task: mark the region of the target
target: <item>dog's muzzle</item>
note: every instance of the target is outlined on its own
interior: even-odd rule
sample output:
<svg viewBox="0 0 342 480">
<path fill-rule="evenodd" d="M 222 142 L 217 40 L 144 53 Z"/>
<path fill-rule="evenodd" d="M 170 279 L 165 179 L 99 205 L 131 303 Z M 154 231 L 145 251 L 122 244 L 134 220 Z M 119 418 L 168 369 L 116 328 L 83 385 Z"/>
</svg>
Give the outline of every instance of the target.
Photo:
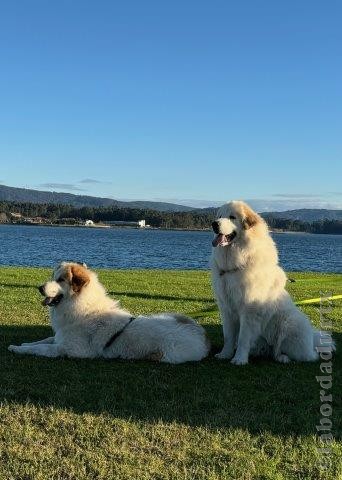
<svg viewBox="0 0 342 480">
<path fill-rule="evenodd" d="M 45 295 L 45 290 L 44 285 L 42 285 L 38 287 L 39 292 L 45 297 L 42 303 L 43 306 L 47 306 L 51 307 L 56 306 L 60 303 L 63 298 L 63 294 L 59 294 L 54 297 L 49 297 Z"/>
<path fill-rule="evenodd" d="M 44 297 L 46 298 L 42 301 L 42 305 L 45 306 L 53 307 L 58 305 L 61 301 L 63 298 L 63 294 L 60 294 L 54 297 Z"/>
<path fill-rule="evenodd" d="M 216 236 L 213 240 L 212 243 L 213 248 L 214 247 L 219 247 L 217 246 L 224 247 L 230 245 L 233 241 L 236 236 L 236 232 L 234 230 L 231 234 L 227 235 L 223 235 L 225 234 L 215 232 L 215 230 L 213 231 L 218 234 Z"/>
</svg>

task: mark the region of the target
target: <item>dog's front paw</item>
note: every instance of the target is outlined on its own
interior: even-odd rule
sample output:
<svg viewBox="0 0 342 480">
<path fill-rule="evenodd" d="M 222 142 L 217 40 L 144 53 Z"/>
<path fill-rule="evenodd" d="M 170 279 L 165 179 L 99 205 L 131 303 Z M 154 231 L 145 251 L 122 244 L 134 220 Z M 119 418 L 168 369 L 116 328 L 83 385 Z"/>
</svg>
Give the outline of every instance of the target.
<svg viewBox="0 0 342 480">
<path fill-rule="evenodd" d="M 214 355 L 218 359 L 229 360 L 233 355 L 233 351 L 232 353 L 228 351 L 222 350 L 222 351 Z"/>
<path fill-rule="evenodd" d="M 235 355 L 231 361 L 232 364 L 237 365 L 244 365 L 248 364 L 248 358 L 246 358 L 239 356 Z"/>
<path fill-rule="evenodd" d="M 9 351 L 11 352 L 18 353 L 18 349 L 21 347 L 14 345 L 10 345 L 8 348 Z"/>
<path fill-rule="evenodd" d="M 291 360 L 290 359 L 286 354 L 281 354 L 279 355 L 275 358 L 277 362 L 283 363 L 285 364 L 290 363 Z"/>
</svg>

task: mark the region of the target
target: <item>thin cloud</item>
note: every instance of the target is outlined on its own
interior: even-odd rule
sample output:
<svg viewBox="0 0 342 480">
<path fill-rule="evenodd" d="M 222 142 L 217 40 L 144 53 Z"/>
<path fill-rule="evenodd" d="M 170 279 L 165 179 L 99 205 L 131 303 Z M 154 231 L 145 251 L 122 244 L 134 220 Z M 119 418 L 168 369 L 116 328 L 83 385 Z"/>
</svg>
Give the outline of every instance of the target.
<svg viewBox="0 0 342 480">
<path fill-rule="evenodd" d="M 112 183 L 108 181 L 104 181 L 88 178 L 81 180 L 77 183 L 88 184 L 110 184 Z"/>
<path fill-rule="evenodd" d="M 54 189 L 61 190 L 83 191 L 86 191 L 86 189 L 78 187 L 77 185 L 64 183 L 45 183 L 37 185 L 42 188 Z"/>
<path fill-rule="evenodd" d="M 292 199 L 292 198 L 296 199 L 296 198 L 300 199 L 301 198 L 320 198 L 315 194 L 308 194 L 304 193 L 300 194 L 288 194 L 276 193 L 278 194 L 273 194 L 272 197 L 288 198 Z"/>
</svg>

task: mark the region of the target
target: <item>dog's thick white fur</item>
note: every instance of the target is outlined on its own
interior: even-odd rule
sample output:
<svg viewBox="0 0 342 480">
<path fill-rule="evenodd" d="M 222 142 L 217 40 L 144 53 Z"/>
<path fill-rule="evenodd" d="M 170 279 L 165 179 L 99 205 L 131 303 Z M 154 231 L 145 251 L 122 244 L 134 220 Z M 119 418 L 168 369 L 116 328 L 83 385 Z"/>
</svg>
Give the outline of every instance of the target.
<svg viewBox="0 0 342 480">
<path fill-rule="evenodd" d="M 213 241 L 212 261 L 212 283 L 218 304 L 223 325 L 224 347 L 217 357 L 221 359 L 230 359 L 233 364 L 240 365 L 247 364 L 250 356 L 271 355 L 279 362 L 286 363 L 290 361 L 313 361 L 319 358 L 316 347 L 320 345 L 320 332 L 313 328 L 309 320 L 295 305 L 285 289 L 287 276 L 278 264 L 278 253 L 264 220 L 246 204 L 240 201 L 233 201 L 222 206 L 218 211 L 217 220 L 212 224 L 216 235 Z"/>
<path fill-rule="evenodd" d="M 108 297 L 96 274 L 84 265 L 63 262 L 53 273 L 53 279 L 39 288 L 45 298 L 42 304 L 50 306 L 50 320 L 55 336 L 34 343 L 24 343 L 20 346 L 10 345 L 9 350 L 16 353 L 53 357 L 65 356 L 79 358 L 98 358 L 147 359 L 176 364 L 189 361 L 198 361 L 206 357 L 210 349 L 210 344 L 203 328 L 192 319 L 179 314 L 168 313 L 149 316 L 140 316 L 131 321 L 133 315 L 119 307 L 119 303 Z"/>
</svg>

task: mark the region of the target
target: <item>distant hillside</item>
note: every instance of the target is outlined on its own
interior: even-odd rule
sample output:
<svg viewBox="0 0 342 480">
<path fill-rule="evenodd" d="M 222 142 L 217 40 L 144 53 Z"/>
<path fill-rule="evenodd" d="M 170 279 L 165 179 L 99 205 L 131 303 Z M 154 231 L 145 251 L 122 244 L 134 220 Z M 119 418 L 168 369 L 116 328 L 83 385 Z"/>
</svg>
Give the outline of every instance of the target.
<svg viewBox="0 0 342 480">
<path fill-rule="evenodd" d="M 291 210 L 276 212 L 263 212 L 259 214 L 267 220 L 270 219 L 280 219 L 285 220 L 300 221 L 309 223 L 326 220 L 337 220 L 342 221 L 342 210 L 316 209 L 294 209 L 296 210 Z M 205 213 L 214 215 L 218 208 L 208 207 L 209 208 L 197 209 L 194 211 L 198 212 Z"/>
<path fill-rule="evenodd" d="M 295 209 L 297 210 L 292 210 L 280 212 L 265 212 L 261 214 L 265 219 L 270 218 L 277 219 L 296 220 L 309 223 L 326 220 L 338 220 L 342 221 L 342 210 L 315 209 Z"/>
<path fill-rule="evenodd" d="M 107 198 L 96 197 L 84 195 L 78 195 L 67 193 L 54 192 L 12 187 L 0 185 L 0 201 L 42 204 L 52 204 L 71 205 L 75 207 L 107 207 L 114 206 L 120 208 L 126 208 L 149 209 L 157 211 L 172 212 L 179 212 L 193 211 L 192 207 L 163 202 L 143 201 L 129 201 L 125 202 Z"/>
</svg>

